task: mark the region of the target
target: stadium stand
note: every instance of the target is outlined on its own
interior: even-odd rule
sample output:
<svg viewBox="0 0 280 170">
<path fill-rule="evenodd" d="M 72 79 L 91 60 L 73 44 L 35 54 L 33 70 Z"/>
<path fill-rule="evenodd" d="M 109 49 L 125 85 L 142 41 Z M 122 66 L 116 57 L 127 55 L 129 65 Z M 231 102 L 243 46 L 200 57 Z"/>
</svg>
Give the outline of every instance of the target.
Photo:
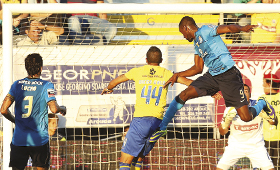
<svg viewBox="0 0 280 170">
<path fill-rule="evenodd" d="M 184 15 L 112 15 L 108 17 L 110 22 L 117 24 L 118 30 L 117 34 L 111 42 L 110 45 L 155 45 L 168 44 L 172 45 L 177 44 L 190 44 L 187 40 L 186 42 L 178 29 L 178 24 Z M 211 24 L 218 25 L 220 17 L 220 15 L 192 15 L 197 22 L 199 26 L 206 24 Z M 229 44 L 233 41 L 225 39 L 225 43 Z"/>
</svg>

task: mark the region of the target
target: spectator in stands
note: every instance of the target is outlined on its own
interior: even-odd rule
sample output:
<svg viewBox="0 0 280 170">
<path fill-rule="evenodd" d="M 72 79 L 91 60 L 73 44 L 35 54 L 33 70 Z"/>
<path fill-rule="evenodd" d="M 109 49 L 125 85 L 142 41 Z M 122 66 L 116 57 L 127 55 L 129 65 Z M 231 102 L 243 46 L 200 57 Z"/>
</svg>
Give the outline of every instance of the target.
<svg viewBox="0 0 280 170">
<path fill-rule="evenodd" d="M 59 118 L 56 114 L 50 113 L 48 115 L 48 122 L 49 120 L 48 124 L 49 126 L 48 133 L 50 137 L 50 140 L 55 141 L 66 141 L 65 137 L 58 133 L 58 124 Z"/>
<path fill-rule="evenodd" d="M 271 157 L 276 170 L 280 170 L 280 154 L 279 149 L 280 151 L 280 130 L 279 126 L 272 126 L 268 123 L 264 121 L 263 130 L 264 138 L 265 142 L 265 146 L 268 148 L 268 152 Z M 264 75 L 263 84 L 264 91 L 265 95 L 264 95 L 266 98 L 275 109 L 276 116 L 279 117 L 280 115 L 280 106 L 279 102 L 280 96 L 279 90 L 280 84 L 280 80 L 276 74 L 266 74 L 268 75 Z"/>
<path fill-rule="evenodd" d="M 78 14 L 71 14 L 74 16 L 71 16 L 68 20 L 68 26 L 70 31 L 70 35 L 74 35 L 75 39 L 75 35 L 79 35 L 94 34 L 92 35 L 98 34 L 102 35 L 104 39 L 104 44 L 108 44 L 113 38 L 116 35 L 117 31 L 116 25 L 107 21 L 107 14 L 103 13 L 100 13 L 98 18 L 96 14 L 91 13 L 93 14 L 86 14 L 82 15 Z M 68 0 L 68 3 L 104 3 L 104 1 L 102 0 Z"/>
<path fill-rule="evenodd" d="M 230 134 L 228 140 L 228 146 L 226 147 L 222 157 L 219 161 L 216 170 L 227 170 L 238 161 L 241 157 L 248 157 L 250 160 L 254 169 L 260 168 L 268 170 L 274 170 L 273 164 L 270 158 L 267 153 L 264 143 L 262 131 L 262 118 L 267 119 L 263 122 L 268 122 L 272 125 L 277 125 L 277 119 L 273 119 L 263 112 L 253 120 L 249 122 L 245 122 L 241 120 L 237 113 L 236 109 L 233 107 L 229 107 L 225 109 L 223 120 L 219 127 L 219 131 L 221 135 L 226 135 L 231 128 Z M 250 100 L 251 94 L 250 89 L 248 85 L 244 84 L 244 91 L 247 100 L 250 106 L 255 105 L 256 100 Z"/>
<path fill-rule="evenodd" d="M 34 20 L 30 22 L 30 26 L 28 21 L 26 25 L 25 26 L 25 32 L 27 36 L 24 39 L 17 43 L 17 45 L 46 45 L 55 44 L 58 40 L 58 36 L 62 34 L 64 31 L 63 27 L 44 25 L 39 22 Z M 40 33 L 43 31 L 42 36 Z"/>
<path fill-rule="evenodd" d="M 19 27 L 21 20 L 28 17 L 30 15 L 28 14 L 23 14 L 17 13 L 13 13 L 13 30 L 14 34 L 17 34 L 21 33 L 18 31 L 20 30 Z M 12 0 L 14 1 L 6 0 L 0 0 L 0 20 L 1 34 L 2 32 L 2 24 L 3 14 L 2 7 L 3 9 L 3 4 L 8 3 L 6 4 L 11 3 L 17 4 L 22 3 L 27 3 L 20 0 Z M 2 35 L 1 37 L 1 45 L 2 43 Z"/>
<path fill-rule="evenodd" d="M 49 13 L 31 13 L 30 16 L 30 20 L 42 21 L 43 20 L 53 14 Z M 57 3 L 57 1 L 55 0 L 22 0 L 23 3 L 34 4 L 52 3 Z"/>
</svg>

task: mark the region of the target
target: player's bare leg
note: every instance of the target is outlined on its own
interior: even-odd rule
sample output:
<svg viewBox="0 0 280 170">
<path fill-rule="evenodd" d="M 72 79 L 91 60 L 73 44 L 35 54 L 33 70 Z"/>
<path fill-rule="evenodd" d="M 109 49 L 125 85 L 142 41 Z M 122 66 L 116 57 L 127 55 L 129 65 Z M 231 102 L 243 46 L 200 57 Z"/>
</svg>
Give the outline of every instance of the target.
<svg viewBox="0 0 280 170">
<path fill-rule="evenodd" d="M 156 132 L 149 138 L 149 142 L 156 142 L 160 137 L 165 135 L 167 132 L 167 130 L 166 129 L 168 124 L 174 116 L 176 112 L 182 108 L 187 100 L 199 97 L 194 87 L 190 85 L 190 86 L 183 91 L 177 96 L 175 98 L 170 104 L 165 114 L 161 124 L 159 126 L 160 130 Z"/>
<path fill-rule="evenodd" d="M 132 161 L 134 158 L 134 156 L 128 154 L 123 152 L 121 152 L 120 165 L 120 170 L 126 170 L 130 169 L 130 164 L 131 166 Z"/>
<path fill-rule="evenodd" d="M 274 109 L 264 97 L 260 97 L 258 100 L 257 104 L 251 107 L 248 107 L 248 105 L 245 105 L 239 108 L 236 108 L 237 112 L 241 119 L 242 120 L 246 122 L 251 121 L 254 117 L 258 116 L 262 109 L 263 110 L 268 114 L 266 115 L 275 115 L 275 113 Z"/>
<path fill-rule="evenodd" d="M 131 170 L 141 170 L 142 169 L 142 165 L 144 157 L 145 156 L 140 156 L 142 157 L 135 157 L 132 162 L 131 166 Z"/>
<path fill-rule="evenodd" d="M 121 152 L 121 155 L 120 162 L 131 164 L 132 160 L 133 160 L 134 156 L 128 154 L 123 152 Z"/>
<path fill-rule="evenodd" d="M 194 87 L 190 85 L 191 86 L 187 86 L 189 87 L 187 88 L 179 94 L 180 99 L 184 101 L 185 102 L 190 99 L 195 98 L 199 97 L 198 96 L 198 95 Z"/>
<path fill-rule="evenodd" d="M 245 105 L 241 107 L 237 109 L 236 109 L 239 116 L 240 116 L 241 120 L 245 121 L 246 122 L 251 121 L 253 119 L 253 115 L 249 110 L 249 109 L 248 105 Z"/>
</svg>

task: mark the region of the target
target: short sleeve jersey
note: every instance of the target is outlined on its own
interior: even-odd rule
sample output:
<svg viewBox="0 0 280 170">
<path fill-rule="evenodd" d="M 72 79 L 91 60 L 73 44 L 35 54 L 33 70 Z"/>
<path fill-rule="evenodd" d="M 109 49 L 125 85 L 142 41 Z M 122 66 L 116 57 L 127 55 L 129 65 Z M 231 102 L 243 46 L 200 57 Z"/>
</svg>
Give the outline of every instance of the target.
<svg viewBox="0 0 280 170">
<path fill-rule="evenodd" d="M 55 100 L 54 85 L 50 82 L 39 79 L 33 79 L 25 78 L 15 81 L 12 85 L 9 94 L 14 97 L 15 103 L 15 128 L 13 136 L 12 143 L 17 146 L 41 146 L 45 144 L 49 141 L 48 130 L 48 107 L 47 103 L 52 100 Z"/>
<path fill-rule="evenodd" d="M 163 116 L 165 105 L 166 107 L 166 102 L 167 88 L 163 88 L 163 86 L 167 80 L 172 77 L 173 73 L 165 68 L 158 66 L 145 65 L 145 66 L 134 68 L 127 72 L 125 75 L 128 79 L 135 81 L 136 97 L 136 103 L 135 108 L 134 117 L 155 117 L 163 120 Z"/>
<path fill-rule="evenodd" d="M 218 75 L 228 70 L 234 66 L 235 64 L 230 53 L 227 48 L 225 44 L 219 35 L 216 34 L 218 26 L 210 25 L 203 25 L 195 34 L 194 44 L 195 50 L 195 54 L 199 55 L 203 60 L 205 65 L 209 68 L 209 73 L 213 76 Z"/>
</svg>

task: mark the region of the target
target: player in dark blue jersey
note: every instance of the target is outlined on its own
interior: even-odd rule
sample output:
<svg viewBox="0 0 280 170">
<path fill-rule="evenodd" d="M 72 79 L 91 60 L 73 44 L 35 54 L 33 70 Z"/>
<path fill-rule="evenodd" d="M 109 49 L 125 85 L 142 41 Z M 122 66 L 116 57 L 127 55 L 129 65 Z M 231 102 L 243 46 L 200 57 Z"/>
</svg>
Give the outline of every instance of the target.
<svg viewBox="0 0 280 170">
<path fill-rule="evenodd" d="M 48 121 L 48 105 L 52 113 L 60 113 L 65 116 L 67 109 L 63 106 L 59 106 L 56 101 L 54 89 L 54 85 L 50 82 L 39 79 L 42 71 L 43 63 L 42 57 L 36 53 L 28 55 L 25 59 L 25 67 L 28 74 L 28 77 L 18 80 L 13 83 L 9 92 L 6 96 L 1 107 L 1 114 L 6 118 L 15 124 L 15 128 L 11 145 L 10 166 L 14 170 L 23 170 L 27 164 L 30 155 L 32 159 L 32 165 L 38 169 L 43 170 L 47 170 L 49 166 L 50 153 L 49 148 Z M 8 108 L 15 102 L 15 116 L 12 115 Z"/>
<path fill-rule="evenodd" d="M 194 57 L 195 65 L 184 71 L 175 74 L 165 83 L 164 87 L 166 87 L 170 84 L 172 86 L 179 76 L 188 77 L 202 73 L 204 65 L 209 68 L 205 74 L 194 81 L 171 102 L 160 126 L 160 131 L 155 132 L 150 139 L 151 142 L 155 142 L 163 133 L 164 135 L 168 124 L 174 116 L 177 110 L 181 109 L 187 100 L 203 96 L 212 95 L 221 90 L 225 101 L 226 107 L 235 107 L 240 118 L 244 121 L 248 122 L 258 115 L 262 109 L 268 114 L 274 114 L 274 108 L 263 98 L 259 98 L 258 102 L 255 106 L 249 107 L 244 93 L 244 89 L 241 74 L 238 69 L 234 66 L 235 64 L 230 53 L 220 36 L 221 34 L 230 33 L 249 32 L 254 30 L 255 25 L 248 25 L 244 26 L 234 25 L 222 25 L 218 26 L 210 25 L 204 25 L 199 28 L 192 17 L 186 16 L 182 18 L 182 19 L 179 25 L 179 31 L 183 34 L 184 38 L 190 42 L 194 41 L 195 54 Z"/>
</svg>

